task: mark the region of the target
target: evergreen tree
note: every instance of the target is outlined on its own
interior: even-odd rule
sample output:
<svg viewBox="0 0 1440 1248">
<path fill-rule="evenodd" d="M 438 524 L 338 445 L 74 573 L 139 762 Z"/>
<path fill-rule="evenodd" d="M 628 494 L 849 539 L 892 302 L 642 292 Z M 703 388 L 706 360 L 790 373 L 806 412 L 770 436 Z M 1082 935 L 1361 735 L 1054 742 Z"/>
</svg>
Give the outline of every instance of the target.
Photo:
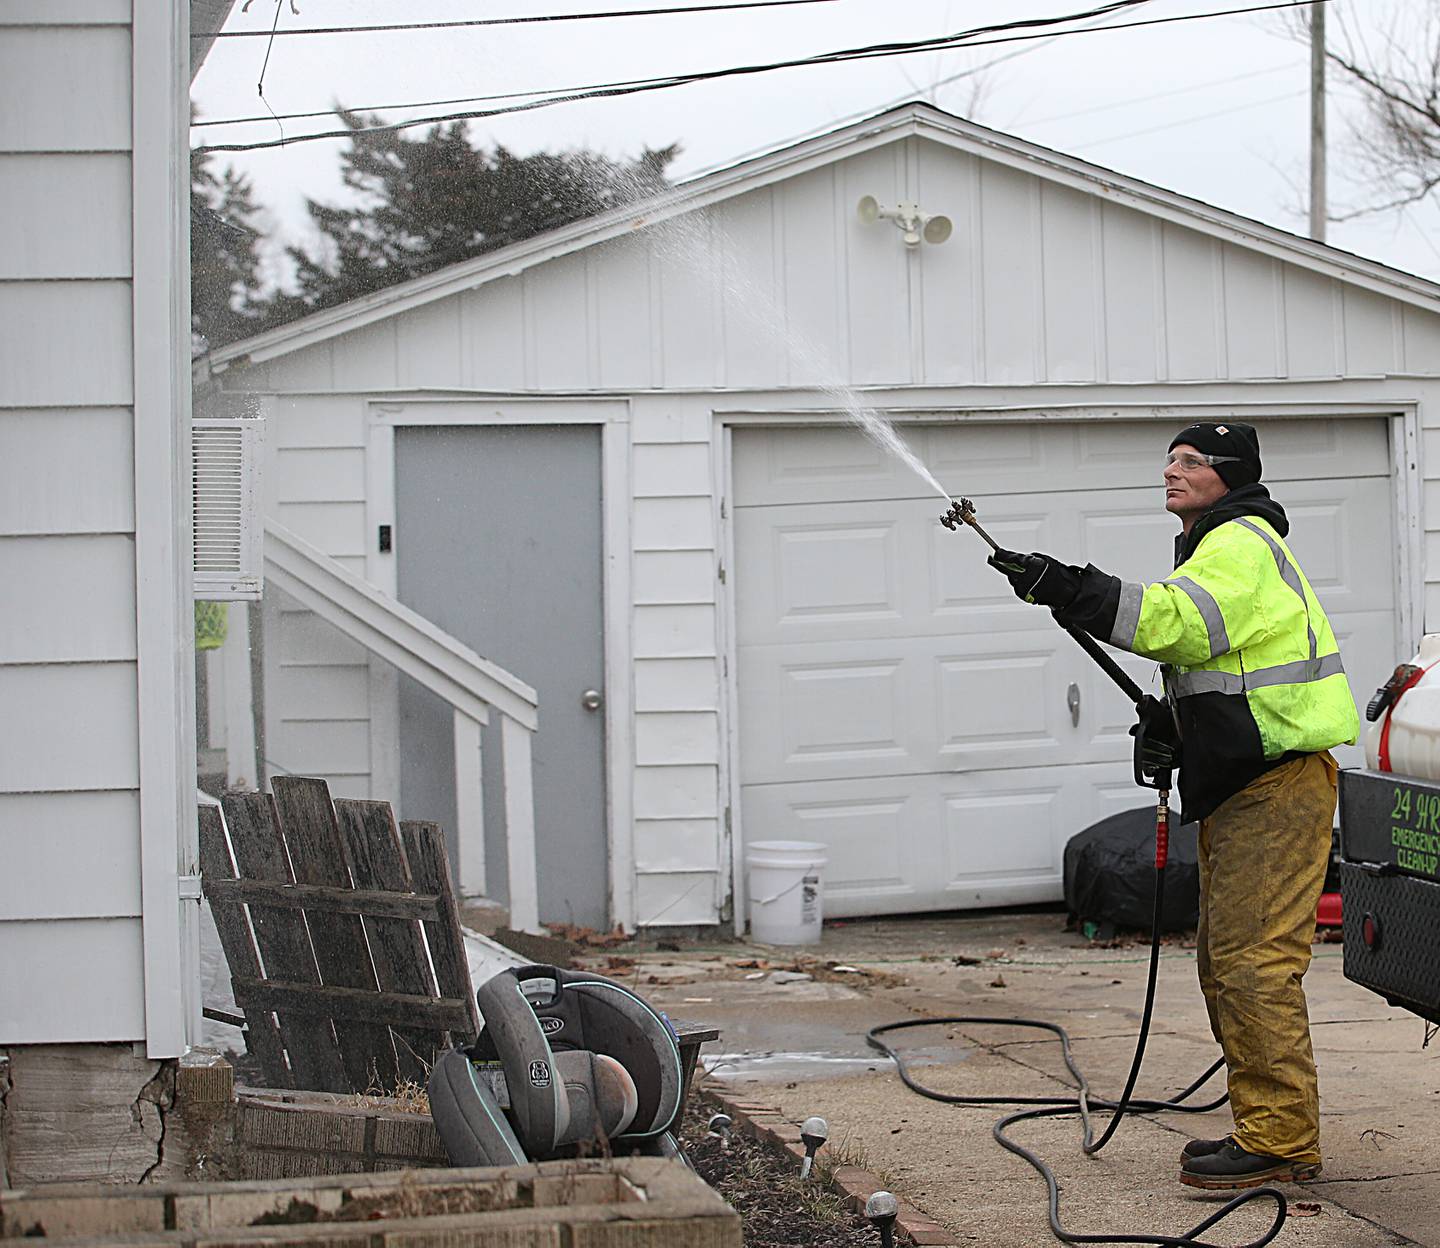
<svg viewBox="0 0 1440 1248">
<path fill-rule="evenodd" d="M 636 161 L 620 163 L 584 150 L 517 157 L 498 144 L 491 152 L 471 146 L 463 121 L 433 126 L 422 138 L 410 139 L 401 131 L 365 129 L 382 123 L 380 118 L 341 111 L 337 114 L 354 133 L 342 158 L 344 184 L 359 194 L 359 202 L 345 207 L 308 201 L 309 212 L 322 238 L 318 253 L 290 247 L 298 289 L 294 295 L 276 297 L 267 312 L 271 322 L 327 307 L 655 193 L 667 185 L 665 169 L 678 153 L 678 145 L 643 153 Z"/>
<path fill-rule="evenodd" d="M 192 352 L 198 354 L 260 330 L 263 308 L 257 249 L 260 234 L 251 222 L 258 209 L 249 180 L 228 167 L 217 176 L 207 153 L 191 151 L 190 239 Z"/>
</svg>

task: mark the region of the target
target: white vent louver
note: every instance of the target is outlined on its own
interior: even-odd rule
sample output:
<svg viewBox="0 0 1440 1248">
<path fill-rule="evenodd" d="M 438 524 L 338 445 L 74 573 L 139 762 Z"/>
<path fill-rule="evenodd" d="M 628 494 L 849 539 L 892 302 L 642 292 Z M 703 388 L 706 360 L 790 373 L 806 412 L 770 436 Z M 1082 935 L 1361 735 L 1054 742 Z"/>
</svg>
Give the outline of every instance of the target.
<svg viewBox="0 0 1440 1248">
<path fill-rule="evenodd" d="M 192 425 L 194 556 L 194 596 L 202 600 L 259 600 L 262 594 L 263 527 L 259 513 L 258 472 L 263 424 L 260 419 L 195 419 Z"/>
</svg>

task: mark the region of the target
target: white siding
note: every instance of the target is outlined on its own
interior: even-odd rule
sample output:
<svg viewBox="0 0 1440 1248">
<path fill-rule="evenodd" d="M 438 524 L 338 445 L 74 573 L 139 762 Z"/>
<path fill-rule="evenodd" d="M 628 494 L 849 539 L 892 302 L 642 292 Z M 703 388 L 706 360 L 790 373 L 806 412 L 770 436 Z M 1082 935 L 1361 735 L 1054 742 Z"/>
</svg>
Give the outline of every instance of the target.
<svg viewBox="0 0 1440 1248">
<path fill-rule="evenodd" d="M 144 999 L 135 986 L 144 978 L 142 927 L 138 919 L 109 917 L 76 920 L 8 922 L 4 932 L 4 956 L 0 958 L 0 1000 L 6 1001 L 4 1040 L 8 1043 L 58 1043 L 141 1036 L 145 1033 Z"/>
<path fill-rule="evenodd" d="M 316 775 L 326 778 L 337 795 L 394 800 L 395 793 L 372 793 L 369 737 L 372 695 L 368 657 L 364 649 L 289 598 L 269 590 L 263 610 L 267 763 L 270 773 Z M 344 395 L 302 394 L 280 397 L 269 405 L 268 461 L 265 475 L 266 513 L 354 572 L 364 575 L 367 537 L 365 498 L 365 405 L 361 399 Z M 294 371 L 308 373 L 327 345 L 307 353 Z M 396 330 L 388 325 L 370 340 L 394 343 Z"/>
<path fill-rule="evenodd" d="M 184 258 L 160 213 L 134 214 L 138 191 L 179 211 L 180 192 L 161 171 L 136 188 L 132 172 L 181 121 L 179 83 L 134 71 L 131 4 L 124 0 L 11 0 L 0 14 L 0 81 L 6 83 L 0 130 L 0 587 L 0 967 L 0 1045 L 60 1041 L 149 1041 L 154 1056 L 178 1052 L 182 1042 L 174 1011 L 147 1028 L 148 1007 L 179 997 L 174 813 L 182 792 L 193 792 L 193 770 L 166 794 L 145 789 L 155 828 L 142 834 L 141 690 L 137 589 L 135 403 L 137 374 L 151 385 L 147 427 L 181 426 L 187 406 L 171 407 L 168 387 L 183 341 L 167 352 L 163 317 L 150 318 L 150 355 L 134 335 L 135 303 L 176 291 L 173 275 Z M 158 0 L 135 0 L 135 25 L 149 28 L 140 60 L 183 62 L 180 25 Z M 171 524 L 162 542 L 146 547 L 151 573 L 178 565 L 185 547 Z M 157 576 L 146 591 L 149 608 L 181 614 L 178 590 Z M 154 926 L 141 920 L 142 886 L 161 885 Z M 152 484 L 183 472 L 179 455 L 148 466 Z M 146 951 L 155 952 L 153 998 L 146 1000 Z M 172 647 L 164 638 L 171 667 L 182 669 L 186 647 Z M 142 281 L 134 258 L 141 238 L 146 247 Z"/>
</svg>

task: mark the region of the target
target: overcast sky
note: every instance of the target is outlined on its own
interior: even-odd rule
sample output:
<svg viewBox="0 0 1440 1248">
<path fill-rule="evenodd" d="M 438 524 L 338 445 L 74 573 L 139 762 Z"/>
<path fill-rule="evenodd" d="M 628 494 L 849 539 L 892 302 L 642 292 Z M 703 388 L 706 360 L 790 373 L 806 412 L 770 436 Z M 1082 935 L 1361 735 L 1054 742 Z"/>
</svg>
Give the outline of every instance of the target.
<svg viewBox="0 0 1440 1248">
<path fill-rule="evenodd" d="M 1304 232 L 1308 154 L 1309 49 L 1287 36 L 1281 15 L 1262 13 L 772 72 L 611 99 L 577 102 L 471 123 L 472 143 L 505 145 L 517 153 L 587 147 L 618 157 L 677 142 L 685 149 L 670 171 L 679 179 L 838 125 L 906 98 L 922 98 L 988 125 L 1289 230 Z M 191 91 L 201 121 L 346 106 L 378 109 L 394 121 L 467 107 L 396 109 L 397 104 L 574 86 L 780 60 L 852 46 L 924 38 L 1016 18 L 1086 11 L 1102 0 L 836 0 L 786 5 L 773 1 L 766 9 L 458 29 L 217 40 Z M 683 6 L 685 0 L 295 0 L 280 0 L 279 30 Z M 337 139 L 218 156 L 250 176 L 276 235 L 291 243 L 306 239 L 305 197 L 342 201 Z M 1440 209 L 1430 203 L 1330 227 L 1331 244 L 1440 280 Z M 1331 71 L 1330 118 L 1331 209 L 1345 211 L 1384 189 L 1360 183 L 1352 131 L 1362 115 L 1357 96 Z M 1342 19 L 1378 47 L 1389 22 L 1414 22 L 1431 0 L 1331 0 L 1332 38 Z M 1102 24 L 1239 8 L 1257 0 L 1153 0 Z M 278 138 L 276 122 L 196 128 L 195 142 L 246 142 Z M 276 18 L 275 0 L 252 0 L 246 13 L 237 2 L 226 31 L 269 31 Z M 285 121 L 288 137 L 331 122 Z M 264 101 L 256 95 L 263 64 Z"/>
</svg>

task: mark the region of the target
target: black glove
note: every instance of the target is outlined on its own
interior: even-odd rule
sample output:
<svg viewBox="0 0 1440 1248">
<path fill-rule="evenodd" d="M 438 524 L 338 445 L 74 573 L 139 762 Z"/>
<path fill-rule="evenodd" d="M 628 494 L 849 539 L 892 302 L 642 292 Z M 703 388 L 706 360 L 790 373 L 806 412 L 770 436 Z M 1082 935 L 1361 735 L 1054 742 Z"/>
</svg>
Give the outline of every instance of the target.
<svg viewBox="0 0 1440 1248">
<path fill-rule="evenodd" d="M 1058 610 L 1070 605 L 1080 590 L 1081 575 L 1078 570 L 1042 553 L 1034 552 L 1026 554 L 999 549 L 987 559 L 987 563 L 1004 574 L 1018 597 L 1027 602 L 1040 604 Z"/>
<path fill-rule="evenodd" d="M 1129 730 L 1130 735 L 1137 737 L 1135 762 L 1137 782 L 1142 775 L 1152 779 L 1162 772 L 1171 773 L 1180 763 L 1181 743 L 1171 706 L 1168 702 L 1147 695 L 1137 708 L 1137 721 Z"/>
</svg>

